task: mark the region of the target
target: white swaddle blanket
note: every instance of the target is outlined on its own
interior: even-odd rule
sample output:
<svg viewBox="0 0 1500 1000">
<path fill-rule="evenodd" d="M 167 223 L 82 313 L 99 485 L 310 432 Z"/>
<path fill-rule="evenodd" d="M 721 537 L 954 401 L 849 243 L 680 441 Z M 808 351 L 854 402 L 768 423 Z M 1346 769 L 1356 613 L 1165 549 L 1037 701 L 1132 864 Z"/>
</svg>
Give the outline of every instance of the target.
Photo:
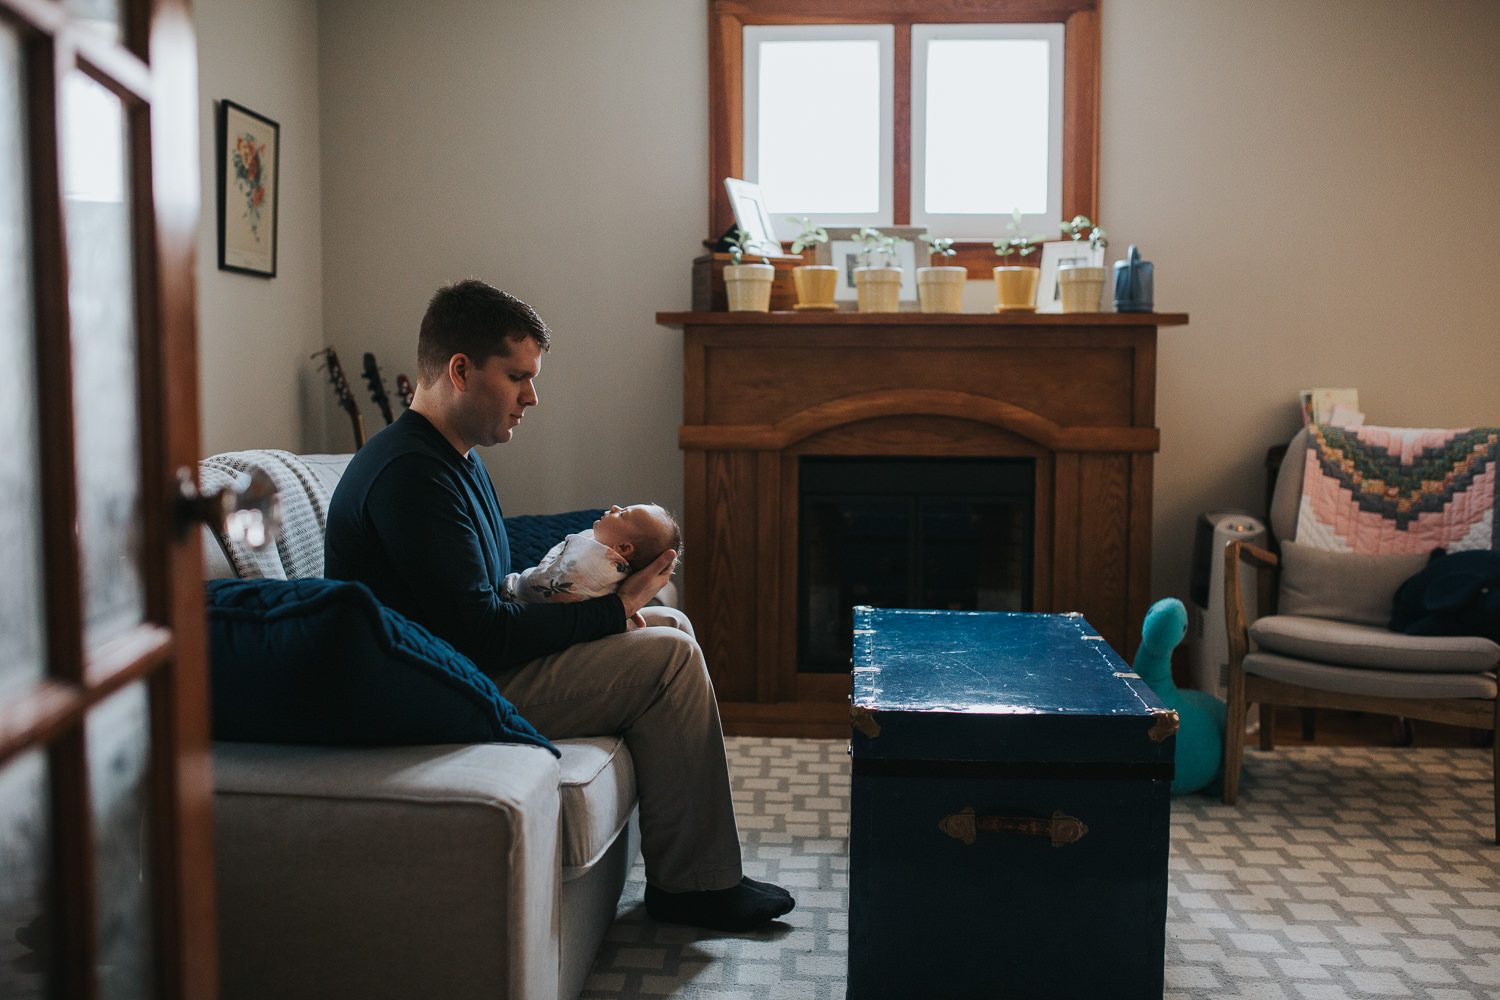
<svg viewBox="0 0 1500 1000">
<path fill-rule="evenodd" d="M 548 552 L 535 567 L 507 575 L 504 582 L 504 595 L 507 600 L 533 603 L 578 601 L 615 592 L 619 585 L 631 571 L 624 558 L 607 546 L 595 540 L 593 529 L 587 529 L 581 532 L 568 535 Z"/>
</svg>

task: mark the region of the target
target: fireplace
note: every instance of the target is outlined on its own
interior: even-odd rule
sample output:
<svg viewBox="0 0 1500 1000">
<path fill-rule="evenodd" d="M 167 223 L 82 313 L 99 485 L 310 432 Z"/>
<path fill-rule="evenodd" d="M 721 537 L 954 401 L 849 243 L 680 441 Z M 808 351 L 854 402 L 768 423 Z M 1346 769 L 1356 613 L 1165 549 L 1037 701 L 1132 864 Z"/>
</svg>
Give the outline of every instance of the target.
<svg viewBox="0 0 1500 1000">
<path fill-rule="evenodd" d="M 850 665 L 854 605 L 899 608 L 1000 611 L 1031 611 L 1032 513 L 1035 462 L 1031 459 L 972 458 L 803 456 L 799 464 L 798 575 L 798 672 L 803 673 L 846 673 Z"/>
<path fill-rule="evenodd" d="M 835 736 L 849 732 L 845 608 L 855 603 L 1025 608 L 1043 612 L 1079 611 L 1128 660 L 1150 601 L 1151 471 L 1160 436 L 1154 425 L 1156 327 L 1187 322 L 1182 314 L 658 313 L 657 322 L 683 330 L 684 570 L 682 596 L 710 668 L 726 732 L 748 735 Z M 934 489 L 932 498 L 871 490 L 841 514 L 836 501 L 866 469 Z M 945 591 L 935 586 L 926 561 L 968 549 L 990 553 L 963 570 L 937 570 L 959 584 Z M 967 479 L 1011 475 L 1020 469 L 1028 484 L 1001 482 L 969 495 Z M 862 581 L 840 576 L 849 565 L 870 569 Z M 925 556 L 913 555 L 914 538 L 933 546 Z"/>
</svg>

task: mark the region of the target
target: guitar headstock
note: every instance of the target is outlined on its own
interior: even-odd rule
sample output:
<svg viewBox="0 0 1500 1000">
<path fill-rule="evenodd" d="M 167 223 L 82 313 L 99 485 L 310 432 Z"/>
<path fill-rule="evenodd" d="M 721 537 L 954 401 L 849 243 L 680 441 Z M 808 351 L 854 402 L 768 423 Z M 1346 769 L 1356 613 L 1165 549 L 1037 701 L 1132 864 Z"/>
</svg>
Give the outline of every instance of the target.
<svg viewBox="0 0 1500 1000">
<path fill-rule="evenodd" d="M 404 374 L 398 374 L 396 378 L 396 383 L 398 390 L 401 394 L 404 406 L 409 408 L 414 400 L 414 388 L 408 376 Z"/>
<path fill-rule="evenodd" d="M 388 397 L 384 386 L 382 377 L 374 354 L 366 351 L 363 356 L 363 375 L 367 383 L 371 397 L 381 412 L 387 424 L 391 423 L 393 418 Z"/>
<path fill-rule="evenodd" d="M 356 448 L 362 447 L 364 440 L 364 431 L 360 414 L 335 350 L 330 347 L 311 356 L 315 358 L 323 356 L 331 385 L 334 389 L 338 403 L 346 412 L 350 418 L 356 441 Z"/>
</svg>

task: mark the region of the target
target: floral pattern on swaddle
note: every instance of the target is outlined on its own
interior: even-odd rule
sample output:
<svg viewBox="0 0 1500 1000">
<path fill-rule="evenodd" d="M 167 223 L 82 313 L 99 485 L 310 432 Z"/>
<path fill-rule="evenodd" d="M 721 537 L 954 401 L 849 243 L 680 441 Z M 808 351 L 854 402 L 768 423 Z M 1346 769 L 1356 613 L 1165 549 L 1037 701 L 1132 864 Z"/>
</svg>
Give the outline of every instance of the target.
<svg viewBox="0 0 1500 1000">
<path fill-rule="evenodd" d="M 619 585 L 630 573 L 630 566 L 617 552 L 594 539 L 592 528 L 569 535 L 547 552 L 536 566 L 507 576 L 504 583 L 504 595 L 507 600 L 531 603 L 579 601 L 615 592 Z"/>
</svg>

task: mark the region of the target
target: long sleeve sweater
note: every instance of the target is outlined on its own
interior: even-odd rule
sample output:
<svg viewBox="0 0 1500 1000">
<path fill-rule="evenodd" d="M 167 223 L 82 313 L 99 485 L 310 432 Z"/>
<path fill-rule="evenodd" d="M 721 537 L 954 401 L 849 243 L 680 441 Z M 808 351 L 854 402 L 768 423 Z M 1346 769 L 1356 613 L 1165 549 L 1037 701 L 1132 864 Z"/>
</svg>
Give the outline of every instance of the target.
<svg viewBox="0 0 1500 1000">
<path fill-rule="evenodd" d="M 364 582 L 382 603 L 451 643 L 486 673 L 497 674 L 576 643 L 626 631 L 623 602 L 613 594 L 575 603 L 517 604 L 503 598 L 503 582 L 510 569 L 510 550 L 499 503 L 486 468 L 472 451 L 462 457 L 428 420 L 410 409 L 356 452 L 331 498 L 325 540 L 325 574 L 330 578 Z"/>
</svg>

